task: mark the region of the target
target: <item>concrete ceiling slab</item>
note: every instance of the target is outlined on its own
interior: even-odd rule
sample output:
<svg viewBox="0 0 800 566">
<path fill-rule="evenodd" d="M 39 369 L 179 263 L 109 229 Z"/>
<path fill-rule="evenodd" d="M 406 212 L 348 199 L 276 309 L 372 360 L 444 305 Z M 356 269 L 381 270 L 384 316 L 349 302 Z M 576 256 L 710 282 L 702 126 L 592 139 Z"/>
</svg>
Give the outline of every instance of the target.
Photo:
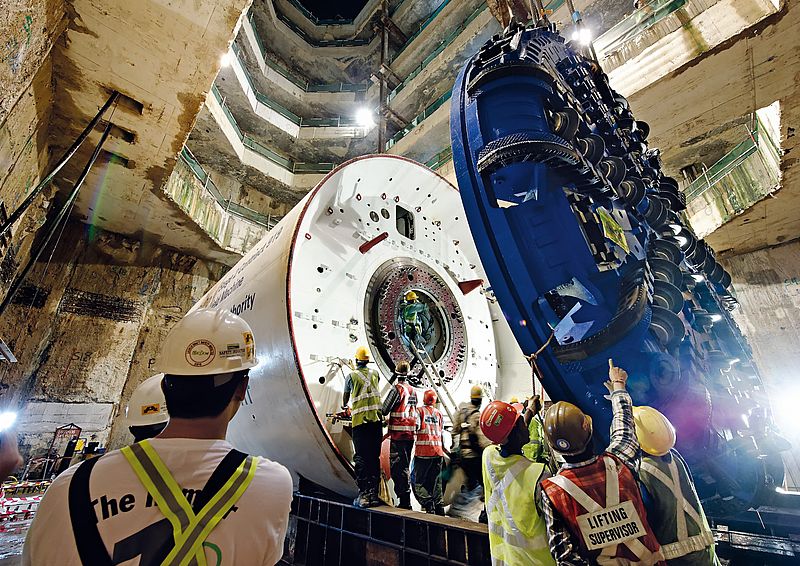
<svg viewBox="0 0 800 566">
<path fill-rule="evenodd" d="M 207 254 L 197 242 L 198 233 L 187 219 L 164 195 L 161 188 L 174 166 L 175 159 L 189 133 L 220 65 L 220 55 L 227 50 L 241 15 L 250 3 L 246 0 L 148 0 L 136 2 L 117 0 L 73 0 L 67 5 L 71 20 L 66 31 L 53 50 L 55 92 L 53 118 L 49 131 L 50 144 L 56 157 L 71 143 L 115 88 L 138 104 L 120 102 L 109 119 L 136 137 L 130 143 L 120 138 L 111 138 L 105 148 L 124 157 L 129 163 L 125 166 L 114 162 L 100 165 L 89 178 L 75 209 L 77 215 L 101 228 L 127 235 L 137 235 L 150 241 L 197 252 L 203 257 L 216 254 L 209 238 Z M 96 131 L 62 173 L 62 185 L 76 178 L 99 135 Z"/>
</svg>

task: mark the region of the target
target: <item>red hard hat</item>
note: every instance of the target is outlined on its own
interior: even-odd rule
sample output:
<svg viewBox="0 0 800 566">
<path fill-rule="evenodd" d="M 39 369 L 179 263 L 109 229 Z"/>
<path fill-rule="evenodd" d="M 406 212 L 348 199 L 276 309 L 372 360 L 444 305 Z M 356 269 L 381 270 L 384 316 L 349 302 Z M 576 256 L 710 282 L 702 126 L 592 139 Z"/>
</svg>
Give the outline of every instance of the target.
<svg viewBox="0 0 800 566">
<path fill-rule="evenodd" d="M 429 389 L 424 392 L 423 401 L 425 405 L 435 405 L 438 399 L 436 393 L 433 389 Z"/>
<path fill-rule="evenodd" d="M 520 414 L 524 413 L 524 409 L 525 409 L 523 404 L 518 402 L 514 402 L 516 403 L 512 403 L 512 407 Z"/>
<path fill-rule="evenodd" d="M 480 418 L 480 424 L 481 430 L 485 436 L 495 444 L 503 444 L 507 439 L 514 427 L 517 419 L 520 415 L 511 404 L 497 400 L 490 403 L 482 412 Z"/>
</svg>

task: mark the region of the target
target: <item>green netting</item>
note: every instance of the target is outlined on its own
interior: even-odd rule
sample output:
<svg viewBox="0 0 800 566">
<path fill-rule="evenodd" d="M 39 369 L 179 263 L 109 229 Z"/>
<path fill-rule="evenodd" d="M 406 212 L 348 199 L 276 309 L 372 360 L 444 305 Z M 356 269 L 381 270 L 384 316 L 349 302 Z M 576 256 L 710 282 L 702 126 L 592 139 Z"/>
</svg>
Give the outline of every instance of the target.
<svg viewBox="0 0 800 566">
<path fill-rule="evenodd" d="M 452 0 L 443 0 L 439 6 L 433 11 L 427 19 L 422 22 L 416 32 L 410 36 L 406 42 L 395 55 L 395 60 L 421 33 L 421 32 L 429 26 L 450 2 Z"/>
<path fill-rule="evenodd" d="M 721 212 L 727 212 L 731 216 L 747 208 L 774 190 L 780 180 L 780 150 L 756 117 L 753 128 L 747 137 L 690 184 L 685 190 L 687 205 L 701 197 L 716 202 Z"/>
<path fill-rule="evenodd" d="M 461 34 L 472 21 L 485 10 L 488 5 L 484 1 L 469 17 L 436 46 L 430 54 L 423 59 L 419 66 L 412 70 L 403 82 L 390 92 L 386 99 L 387 104 L 415 78 L 424 69 Z"/>
<path fill-rule="evenodd" d="M 653 0 L 648 2 L 600 36 L 593 42 L 595 49 L 605 53 L 615 51 L 625 43 L 635 38 L 662 20 L 687 4 L 688 0 Z"/>
<path fill-rule="evenodd" d="M 262 41 L 256 25 L 253 12 L 248 15 L 248 21 L 251 27 L 257 43 L 261 55 L 267 66 L 291 82 L 299 88 L 307 92 L 362 92 L 366 91 L 368 87 L 367 83 L 344 83 L 318 84 L 310 83 L 284 67 L 269 57 Z"/>
<path fill-rule="evenodd" d="M 194 175 L 200 182 L 208 193 L 213 197 L 217 204 L 228 212 L 234 215 L 269 228 L 273 228 L 280 218 L 264 215 L 254 210 L 239 204 L 230 201 L 224 198 L 218 188 L 208 174 L 202 167 L 188 148 L 184 146 L 179 155 L 179 159 L 186 165 L 187 165 Z"/>
<path fill-rule="evenodd" d="M 753 138 L 748 138 L 738 144 L 729 152 L 718 161 L 702 175 L 696 179 L 687 187 L 685 191 L 687 203 L 693 200 L 706 191 L 714 186 L 744 162 L 746 158 L 758 151 L 758 146 L 756 142 Z"/>
<path fill-rule="evenodd" d="M 390 139 L 385 143 L 385 150 L 389 149 L 409 133 L 450 99 L 453 90 L 451 89 L 440 97 L 425 109 L 422 113 L 417 116 L 404 128 L 398 132 Z"/>
<path fill-rule="evenodd" d="M 437 170 L 446 163 L 452 160 L 452 148 L 448 146 L 448 147 L 439 152 L 424 164 L 433 170 Z"/>
<path fill-rule="evenodd" d="M 259 154 L 278 165 L 293 173 L 317 173 L 330 171 L 335 165 L 328 163 L 298 163 L 277 153 L 259 142 L 247 134 L 242 131 L 215 84 L 211 89 L 214 96 L 219 103 L 222 109 L 224 114 L 234 128 L 238 137 L 245 147 Z"/>
</svg>

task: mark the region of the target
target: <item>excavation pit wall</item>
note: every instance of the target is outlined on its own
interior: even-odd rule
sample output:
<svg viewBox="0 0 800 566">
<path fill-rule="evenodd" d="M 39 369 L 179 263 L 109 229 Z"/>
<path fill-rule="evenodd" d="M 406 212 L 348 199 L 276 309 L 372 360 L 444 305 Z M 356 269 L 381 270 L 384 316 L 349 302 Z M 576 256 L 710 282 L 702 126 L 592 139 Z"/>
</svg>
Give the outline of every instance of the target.
<svg viewBox="0 0 800 566">
<path fill-rule="evenodd" d="M 31 271 L 26 283 L 0 320 L 0 335 L 9 345 L 20 362 L 14 366 L 3 362 L 0 368 L 0 385 L 5 403 L 19 404 L 21 414 L 18 428 L 21 451 L 26 458 L 45 456 L 57 426 L 74 424 L 84 429 L 81 436 L 97 435 L 99 443 L 114 448 L 132 441 L 122 418 L 127 399 L 138 384 L 154 373 L 155 358 L 168 331 L 221 276 L 226 268 L 220 264 L 191 257 L 166 248 L 93 229 L 77 222 L 68 224 L 48 267 L 49 248 Z"/>
</svg>

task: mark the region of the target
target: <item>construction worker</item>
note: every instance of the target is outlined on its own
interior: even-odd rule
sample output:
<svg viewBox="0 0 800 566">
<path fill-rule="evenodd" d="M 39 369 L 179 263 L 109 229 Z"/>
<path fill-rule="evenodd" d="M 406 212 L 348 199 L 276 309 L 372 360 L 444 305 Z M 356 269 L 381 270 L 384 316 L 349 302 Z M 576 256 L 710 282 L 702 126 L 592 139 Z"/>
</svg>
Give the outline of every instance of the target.
<svg viewBox="0 0 800 566">
<path fill-rule="evenodd" d="M 228 423 L 236 414 L 248 388 L 248 372 L 257 363 L 250 326 L 243 319 L 224 309 L 198 309 L 188 314 L 168 333 L 156 365 L 164 374 L 163 385 L 170 421 L 159 436 L 72 466 L 54 481 L 42 500 L 28 534 L 23 555 L 24 565 L 106 565 L 126 563 L 149 564 L 275 564 L 282 556 L 292 496 L 292 479 L 287 469 L 276 463 L 236 451 L 225 439 Z"/>
<path fill-rule="evenodd" d="M 467 479 L 465 487 L 469 492 L 482 485 L 481 458 L 483 450 L 492 443 L 482 433 L 480 426 L 480 409 L 483 398 L 483 391 L 481 385 L 473 385 L 470 392 L 470 401 L 461 404 L 454 417 L 453 429 L 453 452 L 458 452 L 458 463 L 465 472 Z"/>
<path fill-rule="evenodd" d="M 547 474 L 544 464 L 530 461 L 523 455 L 522 449 L 529 439 L 528 430 L 523 417 L 513 405 L 500 401 L 493 401 L 481 412 L 480 425 L 483 434 L 495 445 L 485 448 L 482 456 L 484 493 L 486 498 L 486 510 L 488 518 L 490 548 L 493 565 L 555 565 L 549 550 L 545 522 L 540 512 L 541 490 L 540 482 Z"/>
<path fill-rule="evenodd" d="M 609 360 L 609 381 L 605 383 L 610 393 L 613 412 L 610 444 L 602 454 L 595 455 L 592 448 L 592 420 L 574 405 L 561 400 L 551 406 L 545 415 L 544 432 L 551 449 L 561 454 L 565 461 L 556 475 L 543 480 L 542 506 L 547 525 L 550 550 L 558 564 L 581 565 L 595 564 L 640 565 L 665 564 L 658 540 L 647 521 L 645 510 L 635 477 L 639 463 L 639 447 L 634 428 L 631 398 L 626 390 L 627 373 Z"/>
<path fill-rule="evenodd" d="M 442 413 L 435 407 L 438 400 L 435 390 L 427 389 L 423 396 L 423 406 L 418 408 L 416 439 L 414 463 L 414 493 L 419 503 L 426 512 L 431 514 L 444 515 L 443 496 L 441 474 L 444 457 L 442 436 L 444 423 Z"/>
<path fill-rule="evenodd" d="M 419 301 L 416 291 L 409 291 L 405 296 L 405 300 L 402 309 L 403 332 L 407 339 L 414 344 L 415 348 L 423 350 L 430 335 L 430 315 L 427 305 Z"/>
<path fill-rule="evenodd" d="M 352 400 L 351 414 L 352 418 L 352 436 L 355 453 L 354 464 L 359 495 L 354 501 L 355 506 L 365 508 L 383 505 L 378 495 L 380 482 L 380 451 L 382 439 L 383 416 L 381 412 L 382 406 L 379 390 L 379 373 L 366 367 L 370 361 L 370 355 L 367 347 L 359 346 L 355 354 L 356 369 L 347 376 L 345 384 L 342 407 L 344 411 L 348 411 L 348 402 Z"/>
<path fill-rule="evenodd" d="M 398 508 L 411 509 L 411 491 L 409 470 L 416 428 L 416 412 L 417 398 L 415 390 L 406 381 L 410 366 L 408 361 L 402 360 L 396 364 L 394 388 L 384 401 L 382 414 L 389 416 L 388 429 L 390 440 L 390 449 L 389 456 L 391 477 L 394 483 L 394 490 L 399 502 Z"/>
<path fill-rule="evenodd" d="M 636 435 L 643 452 L 639 470 L 639 479 L 644 489 L 644 500 L 649 521 L 659 542 L 668 564 L 691 566 L 718 566 L 720 562 L 716 556 L 714 539 L 686 463 L 674 448 L 676 436 L 674 427 L 664 415 L 651 406 L 633 407 Z"/>
<path fill-rule="evenodd" d="M 162 387 L 163 373 L 159 373 L 143 381 L 134 391 L 126 408 L 126 420 L 128 427 L 136 442 L 157 436 L 165 427 L 169 419 L 166 404 Z"/>
<path fill-rule="evenodd" d="M 527 401 L 527 405 L 524 414 L 524 419 L 528 427 L 529 435 L 529 440 L 522 448 L 524 455 L 531 461 L 545 464 L 549 469 L 550 459 L 550 454 L 548 445 L 544 437 L 543 428 L 543 423 L 541 414 L 542 406 L 540 395 L 535 395 Z"/>
</svg>

